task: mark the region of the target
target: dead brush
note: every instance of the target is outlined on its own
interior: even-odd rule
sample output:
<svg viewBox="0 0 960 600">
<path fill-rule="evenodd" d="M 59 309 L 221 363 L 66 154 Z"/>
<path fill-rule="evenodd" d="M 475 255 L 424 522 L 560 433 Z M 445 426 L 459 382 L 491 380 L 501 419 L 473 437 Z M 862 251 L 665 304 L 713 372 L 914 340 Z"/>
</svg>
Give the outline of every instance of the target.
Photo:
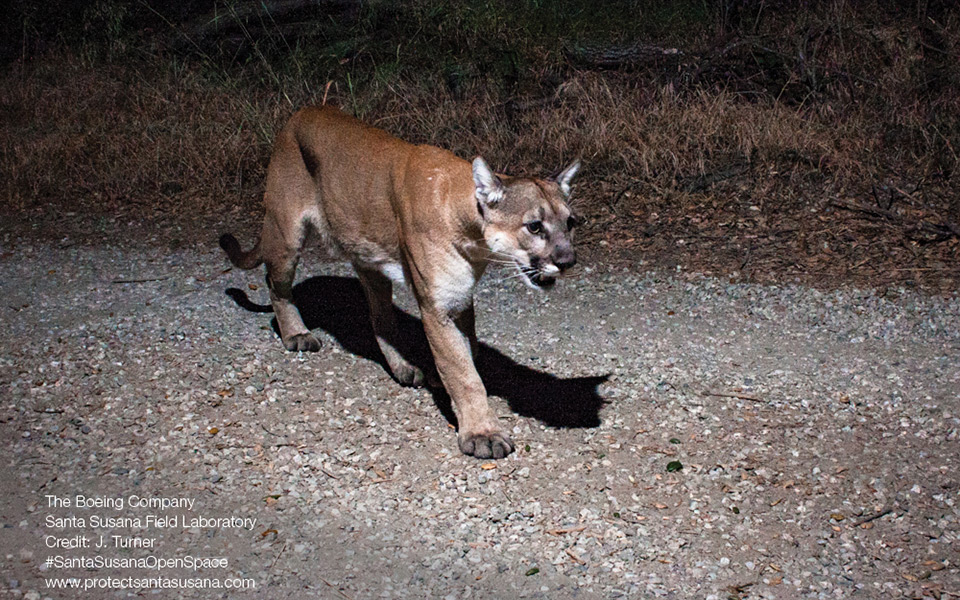
<svg viewBox="0 0 960 600">
<path fill-rule="evenodd" d="M 13 209 L 59 201 L 98 212 L 157 202 L 158 198 L 185 194 L 197 199 L 223 197 L 259 180 L 264 168 L 262 157 L 271 142 L 273 122 L 284 116 L 262 94 L 249 89 L 241 93 L 205 78 L 198 69 L 151 64 L 92 66 L 69 56 L 54 56 L 19 73 L 8 73 L 0 86 L 0 101 L 6 108 L 0 131 L 0 166 L 6 175 L 1 186 Z"/>
<path fill-rule="evenodd" d="M 839 123 L 811 109 L 790 108 L 773 101 L 747 101 L 736 94 L 722 90 L 696 89 L 680 93 L 670 84 L 649 88 L 590 73 L 579 75 L 558 106 L 546 108 L 526 116 L 523 122 L 529 130 L 516 152 L 531 154 L 544 152 L 582 155 L 594 174 L 617 179 L 641 179 L 661 190 L 674 189 L 682 182 L 704 176 L 732 165 L 774 169 L 791 162 L 802 161 L 833 176 L 841 176 L 857 169 L 863 158 L 859 152 L 870 152 L 870 141 L 861 134 L 861 124 L 856 118 Z"/>
<path fill-rule="evenodd" d="M 857 170 L 876 144 L 867 136 L 860 115 L 838 122 L 831 114 L 808 108 L 790 108 L 772 100 L 748 102 L 733 92 L 700 89 L 678 92 L 671 84 L 644 88 L 629 80 L 583 72 L 570 79 L 555 101 L 506 118 L 501 100 L 481 86 L 458 101 L 442 87 L 402 81 L 370 91 L 363 108 L 367 120 L 407 140 L 443 146 L 465 157 L 481 152 L 503 170 L 517 172 L 556 167 L 580 155 L 594 176 L 618 181 L 639 178 L 660 190 L 674 189 L 681 183 L 733 164 L 774 169 L 790 161 L 803 161 L 836 177 Z M 248 193 L 259 186 L 274 133 L 295 108 L 294 102 L 317 100 L 301 93 L 279 103 L 263 89 L 239 80 L 206 79 L 197 68 L 183 67 L 175 71 L 148 65 L 95 68 L 64 58 L 54 74 L 39 66 L 25 78 L 8 74 L 1 101 L 8 107 L 0 151 L 8 197 L 19 203 L 66 197 L 90 200 L 105 209 L 117 204 L 136 204 L 180 188 L 196 198 L 215 198 Z M 330 102 L 350 105 L 336 86 L 331 92 Z"/>
</svg>

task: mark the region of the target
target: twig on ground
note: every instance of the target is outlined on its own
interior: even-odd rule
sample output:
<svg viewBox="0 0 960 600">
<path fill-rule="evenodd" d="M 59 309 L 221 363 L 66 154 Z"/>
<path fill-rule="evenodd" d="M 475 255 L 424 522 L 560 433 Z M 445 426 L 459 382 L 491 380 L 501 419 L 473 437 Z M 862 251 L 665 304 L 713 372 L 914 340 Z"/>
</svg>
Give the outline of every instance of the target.
<svg viewBox="0 0 960 600">
<path fill-rule="evenodd" d="M 389 482 L 394 481 L 394 478 L 380 478 L 382 479 L 369 480 L 361 483 L 358 485 L 365 486 L 372 485 Z"/>
<path fill-rule="evenodd" d="M 287 543 L 284 543 L 279 552 L 271 563 L 270 567 L 271 571 L 275 565 L 284 552 L 287 546 Z"/>
<path fill-rule="evenodd" d="M 544 533 L 557 536 L 562 535 L 569 533 L 575 533 L 584 531 L 586 528 L 586 526 L 579 526 L 577 527 L 554 529 L 545 530 Z"/>
<path fill-rule="evenodd" d="M 48 485 L 57 481 L 58 477 L 54 475 L 54 477 L 46 481 L 38 487 L 36 491 L 38 492 L 42 490 Z M 41 463 L 39 464 L 43 464 L 45 463 Z"/>
<path fill-rule="evenodd" d="M 669 449 L 665 449 L 647 445 L 638 446 L 639 449 L 656 453 L 662 454 L 668 456 L 676 456 L 677 452 Z"/>
<path fill-rule="evenodd" d="M 712 396 L 734 398 L 758 402 L 765 402 L 764 399 L 754 396 L 737 392 L 725 392 L 705 390 L 701 395 L 708 396 Z"/>
<path fill-rule="evenodd" d="M 322 582 L 333 589 L 344 598 L 348 600 L 353 600 L 350 596 L 346 594 L 336 586 L 331 583 L 322 577 L 318 577 Z"/>
<path fill-rule="evenodd" d="M 752 246 L 748 246 L 746 250 L 745 256 L 740 265 L 738 270 L 742 272 L 744 271 L 751 258 L 752 250 Z"/>
<path fill-rule="evenodd" d="M 900 221 L 901 217 L 890 210 L 882 208 L 878 206 L 875 207 L 851 201 L 841 200 L 834 200 L 830 202 L 832 206 L 845 210 L 856 212 L 860 212 L 896 221 Z M 879 203 L 879 199 L 876 201 Z"/>
<path fill-rule="evenodd" d="M 891 507 L 880 512 L 865 518 L 861 519 L 857 522 L 853 523 L 852 528 L 856 528 L 873 521 L 881 518 L 893 512 L 895 508 Z"/>
<path fill-rule="evenodd" d="M 260 426 L 265 432 L 270 434 L 276 437 L 286 437 L 285 435 L 279 434 L 273 432 L 268 429 L 261 422 Z"/>
</svg>

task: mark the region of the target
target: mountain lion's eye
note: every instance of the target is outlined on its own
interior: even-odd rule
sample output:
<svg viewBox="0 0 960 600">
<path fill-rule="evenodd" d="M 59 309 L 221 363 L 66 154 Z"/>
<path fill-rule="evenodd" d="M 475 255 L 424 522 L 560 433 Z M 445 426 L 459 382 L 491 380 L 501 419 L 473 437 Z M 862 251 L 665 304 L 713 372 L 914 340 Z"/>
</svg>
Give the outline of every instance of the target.
<svg viewBox="0 0 960 600">
<path fill-rule="evenodd" d="M 543 225 L 541 221 L 533 221 L 526 223 L 526 227 L 531 234 L 538 235 L 543 232 Z"/>
</svg>

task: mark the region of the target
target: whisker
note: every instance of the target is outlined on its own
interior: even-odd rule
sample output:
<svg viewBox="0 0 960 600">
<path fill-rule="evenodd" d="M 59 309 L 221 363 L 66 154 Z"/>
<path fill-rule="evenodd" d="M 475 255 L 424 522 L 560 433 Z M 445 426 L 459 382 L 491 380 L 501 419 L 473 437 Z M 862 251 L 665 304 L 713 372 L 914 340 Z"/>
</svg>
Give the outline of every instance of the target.
<svg viewBox="0 0 960 600">
<path fill-rule="evenodd" d="M 505 281 L 512 279 L 518 279 L 524 277 L 529 277 L 531 274 L 527 272 L 518 272 L 511 275 L 505 277 L 500 280 Z"/>
<path fill-rule="evenodd" d="M 514 257 L 506 253 L 494 250 L 488 249 L 488 253 L 492 256 L 495 256 L 506 259 L 513 260 Z"/>
</svg>

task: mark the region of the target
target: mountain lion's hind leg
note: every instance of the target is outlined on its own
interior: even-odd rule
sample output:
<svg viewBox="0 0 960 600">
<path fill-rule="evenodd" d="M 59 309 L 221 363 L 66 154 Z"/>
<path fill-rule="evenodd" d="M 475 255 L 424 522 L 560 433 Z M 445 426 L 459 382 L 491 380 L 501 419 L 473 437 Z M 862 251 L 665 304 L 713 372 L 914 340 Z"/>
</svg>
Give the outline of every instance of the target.
<svg viewBox="0 0 960 600">
<path fill-rule="evenodd" d="M 392 298 L 392 282 L 387 276 L 375 269 L 367 268 L 354 264 L 355 270 L 362 285 L 368 302 L 373 329 L 379 347 L 394 377 L 403 385 L 417 387 L 423 386 L 425 379 L 422 370 L 410 364 L 399 352 L 400 337 L 394 313 Z"/>
<path fill-rule="evenodd" d="M 283 345 L 289 351 L 319 351 L 321 344 L 305 325 L 299 311 L 293 302 L 292 291 L 296 268 L 299 260 L 300 248 L 305 233 L 303 221 L 291 225 L 291 235 L 286 237 L 280 232 L 281 227 L 268 216 L 265 222 L 262 238 L 262 244 L 267 270 L 266 278 L 269 289 L 271 301 L 278 324 Z"/>
</svg>

